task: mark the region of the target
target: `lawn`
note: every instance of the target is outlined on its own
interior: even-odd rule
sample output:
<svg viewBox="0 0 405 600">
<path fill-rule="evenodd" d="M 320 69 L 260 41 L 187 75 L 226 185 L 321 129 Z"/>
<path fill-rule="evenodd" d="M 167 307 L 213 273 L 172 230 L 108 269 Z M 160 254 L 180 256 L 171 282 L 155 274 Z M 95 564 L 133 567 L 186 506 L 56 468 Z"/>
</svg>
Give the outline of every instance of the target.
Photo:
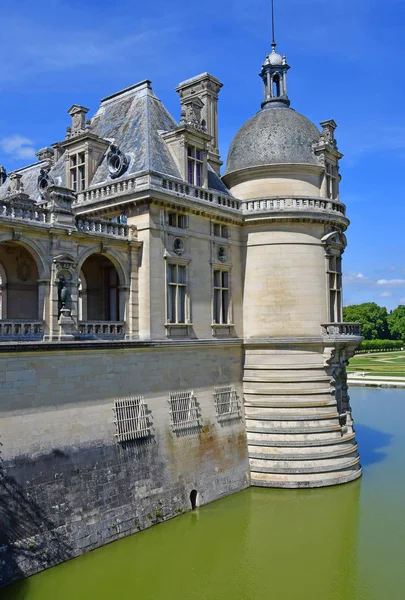
<svg viewBox="0 0 405 600">
<path fill-rule="evenodd" d="M 348 373 L 363 372 L 367 375 L 390 377 L 405 377 L 405 351 L 396 352 L 374 353 L 357 355 L 350 360 L 347 370 Z"/>
</svg>

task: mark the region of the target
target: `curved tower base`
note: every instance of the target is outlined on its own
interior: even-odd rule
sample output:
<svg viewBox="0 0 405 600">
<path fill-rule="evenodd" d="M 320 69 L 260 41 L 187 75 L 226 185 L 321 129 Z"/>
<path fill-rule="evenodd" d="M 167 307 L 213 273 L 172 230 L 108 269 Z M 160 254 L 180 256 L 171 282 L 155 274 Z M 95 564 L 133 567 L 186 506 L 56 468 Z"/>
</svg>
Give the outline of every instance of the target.
<svg viewBox="0 0 405 600">
<path fill-rule="evenodd" d="M 251 480 L 253 486 L 288 488 L 308 488 L 334 485 L 351 481 L 362 475 L 346 383 L 346 364 L 358 344 L 358 337 L 351 335 L 321 340 L 300 339 L 247 341 L 245 348 L 244 383 L 245 413 Z"/>
</svg>

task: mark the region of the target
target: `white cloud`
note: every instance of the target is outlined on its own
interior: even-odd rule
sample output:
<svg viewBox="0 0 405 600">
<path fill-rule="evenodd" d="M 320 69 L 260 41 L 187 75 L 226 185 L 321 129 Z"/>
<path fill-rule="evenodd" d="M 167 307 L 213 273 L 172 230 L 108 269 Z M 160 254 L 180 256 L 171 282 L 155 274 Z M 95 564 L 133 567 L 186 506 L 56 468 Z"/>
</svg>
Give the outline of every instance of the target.
<svg viewBox="0 0 405 600">
<path fill-rule="evenodd" d="M 14 134 L 0 139 L 0 147 L 4 152 L 10 156 L 15 159 L 28 159 L 35 158 L 35 150 L 32 140 L 18 134 Z"/>
<path fill-rule="evenodd" d="M 380 297 L 391 297 L 392 295 L 392 293 L 390 292 L 383 292 L 384 293 L 380 294 Z"/>
<path fill-rule="evenodd" d="M 377 285 L 382 286 L 396 287 L 400 287 L 405 286 L 405 279 L 381 279 L 377 281 Z"/>
<path fill-rule="evenodd" d="M 357 273 L 356 278 L 361 279 L 368 279 L 361 273 Z"/>
</svg>

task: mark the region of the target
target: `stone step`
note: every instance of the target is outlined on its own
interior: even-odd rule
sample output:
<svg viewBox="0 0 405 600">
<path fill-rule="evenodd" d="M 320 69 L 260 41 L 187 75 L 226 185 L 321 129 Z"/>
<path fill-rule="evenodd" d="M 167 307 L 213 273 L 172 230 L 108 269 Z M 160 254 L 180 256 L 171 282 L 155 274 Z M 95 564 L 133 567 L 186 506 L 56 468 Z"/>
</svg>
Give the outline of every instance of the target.
<svg viewBox="0 0 405 600">
<path fill-rule="evenodd" d="M 340 424 L 339 419 L 336 415 L 333 419 L 325 419 L 296 420 L 287 419 L 289 420 L 264 419 L 256 418 L 254 419 L 246 418 L 246 427 L 247 431 L 260 429 L 264 432 L 297 432 L 307 433 L 307 432 L 340 430 Z"/>
<path fill-rule="evenodd" d="M 262 407 L 250 404 L 249 406 L 245 404 L 245 412 L 246 418 L 255 418 L 256 415 L 267 415 L 270 420 L 274 414 L 274 420 L 290 419 L 294 419 L 329 418 L 336 417 L 338 414 L 336 405 L 329 406 L 301 407 L 296 405 L 284 407 L 280 406 L 273 407 L 265 406 Z M 267 416 L 263 416 L 262 418 L 267 418 Z"/>
<path fill-rule="evenodd" d="M 301 379 L 294 382 L 288 381 L 266 381 L 262 378 L 258 378 L 255 380 L 251 379 L 249 380 L 243 379 L 244 385 L 244 390 L 247 386 L 256 392 L 259 391 L 262 393 L 276 394 L 281 393 L 280 389 L 285 393 L 289 394 L 292 392 L 300 394 L 302 393 L 306 394 L 311 392 L 318 393 L 320 389 L 325 393 L 330 393 L 330 379 L 316 382 L 312 381 L 308 382 L 303 382 Z"/>
<path fill-rule="evenodd" d="M 308 473 L 303 479 L 302 474 L 293 474 L 261 473 L 251 472 L 251 485 L 261 487 L 308 488 L 335 485 L 352 481 L 360 477 L 362 473 L 361 466 L 357 464 L 352 467 L 333 472 L 319 473 Z"/>
<path fill-rule="evenodd" d="M 315 375 L 306 377 L 302 376 L 299 377 L 295 376 L 295 377 L 279 375 L 260 375 L 247 373 L 245 369 L 243 380 L 245 382 L 273 383 L 289 383 L 295 385 L 300 385 L 303 383 L 322 383 L 326 384 L 331 382 L 331 377 L 323 375 Z"/>
<path fill-rule="evenodd" d="M 310 401 L 306 400 L 291 402 L 290 398 L 288 402 L 280 402 L 278 398 L 277 401 L 267 400 L 266 401 L 256 400 L 245 401 L 244 404 L 245 408 L 254 408 L 277 409 L 294 409 L 317 408 L 324 408 L 328 410 L 331 407 L 336 407 L 337 405 L 336 400 L 331 397 L 330 401 L 318 400 Z"/>
<path fill-rule="evenodd" d="M 312 449 L 317 447 L 328 446 L 347 442 L 355 439 L 355 433 L 351 431 L 348 433 L 340 436 L 325 434 L 325 435 L 313 437 L 309 439 L 301 439 L 298 435 L 290 436 L 292 438 L 287 440 L 285 435 L 282 440 L 280 436 L 275 436 L 274 440 L 271 436 L 255 437 L 253 434 L 247 435 L 247 442 L 248 446 L 265 447 L 276 447 L 283 448 L 283 452 L 287 448 L 307 447 Z"/>
<path fill-rule="evenodd" d="M 254 363 L 246 362 L 244 365 L 244 370 L 255 370 L 284 371 L 288 370 L 293 373 L 298 370 L 313 371 L 317 371 L 325 373 L 325 366 L 318 364 L 306 364 L 302 363 L 298 364 L 293 364 L 289 362 L 285 364 L 277 364 L 273 362 L 269 363 Z"/>
<path fill-rule="evenodd" d="M 266 421 L 286 421 L 290 422 L 299 421 L 305 421 L 338 420 L 339 416 L 337 412 L 330 413 L 330 412 L 321 413 L 309 412 L 302 412 L 301 414 L 297 414 L 290 408 L 288 413 L 272 412 L 265 409 L 260 409 L 252 413 L 252 410 L 245 410 L 245 419 L 255 421 L 255 420 Z"/>
<path fill-rule="evenodd" d="M 247 433 L 256 434 L 273 434 L 277 435 L 292 434 L 296 435 L 299 434 L 305 435 L 314 434 L 335 433 L 333 432 L 341 433 L 342 428 L 339 424 L 327 425 L 322 424 L 317 427 L 310 426 L 306 427 L 301 423 L 291 426 L 283 427 L 279 425 L 274 426 L 269 424 L 269 422 L 264 422 L 261 426 L 255 423 L 254 422 L 254 427 L 246 423 L 246 429 Z"/>
<path fill-rule="evenodd" d="M 329 447 L 323 446 L 316 448 L 317 452 L 315 452 L 313 447 L 305 448 L 299 448 L 295 447 L 288 449 L 283 447 L 281 451 L 279 447 L 268 447 L 248 446 L 248 452 L 249 458 L 268 460 L 288 460 L 296 461 L 317 460 L 327 458 L 333 458 L 359 452 L 357 443 L 344 443 Z"/>
<path fill-rule="evenodd" d="M 330 395 L 331 392 L 330 387 L 326 388 L 308 389 L 295 389 L 275 388 L 246 388 L 244 385 L 244 394 L 258 395 L 285 396 L 298 396 L 319 395 L 321 394 L 326 395 Z"/>
<path fill-rule="evenodd" d="M 256 473 L 317 473 L 333 471 L 349 468 L 359 463 L 360 458 L 357 453 L 345 457 L 341 457 L 326 459 L 321 459 L 310 461 L 280 461 L 249 459 L 250 470 Z"/>
</svg>

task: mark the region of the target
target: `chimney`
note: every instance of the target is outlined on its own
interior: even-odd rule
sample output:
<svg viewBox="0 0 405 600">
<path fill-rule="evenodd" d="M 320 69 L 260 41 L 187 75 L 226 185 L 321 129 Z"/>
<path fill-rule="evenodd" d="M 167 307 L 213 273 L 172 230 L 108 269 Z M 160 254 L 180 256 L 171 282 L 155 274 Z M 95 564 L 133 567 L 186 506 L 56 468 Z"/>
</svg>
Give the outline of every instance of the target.
<svg viewBox="0 0 405 600">
<path fill-rule="evenodd" d="M 223 85 L 217 78 L 208 73 L 203 73 L 180 83 L 176 89 L 180 97 L 182 111 L 185 107 L 185 105 L 190 103 L 190 99 L 195 98 L 199 98 L 202 102 L 201 114 L 202 120 L 206 133 L 212 137 L 211 141 L 208 145 L 208 161 L 219 176 L 222 163 L 219 153 L 218 142 L 218 95 L 220 90 Z"/>
</svg>

